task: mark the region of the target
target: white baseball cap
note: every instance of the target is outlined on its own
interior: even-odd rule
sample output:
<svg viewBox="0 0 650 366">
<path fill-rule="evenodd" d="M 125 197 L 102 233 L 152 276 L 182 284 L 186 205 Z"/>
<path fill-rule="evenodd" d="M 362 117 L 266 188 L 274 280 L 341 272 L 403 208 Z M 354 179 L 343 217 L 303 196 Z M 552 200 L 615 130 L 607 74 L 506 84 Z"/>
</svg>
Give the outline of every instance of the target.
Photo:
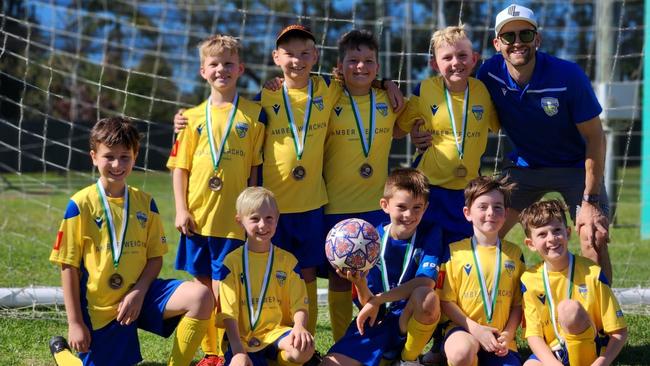
<svg viewBox="0 0 650 366">
<path fill-rule="evenodd" d="M 527 22 L 531 24 L 537 29 L 537 22 L 534 14 L 532 10 L 520 5 L 512 4 L 498 13 L 496 17 L 495 30 L 495 34 L 498 35 L 502 27 L 506 24 L 512 21 L 518 20 L 522 20 Z"/>
</svg>

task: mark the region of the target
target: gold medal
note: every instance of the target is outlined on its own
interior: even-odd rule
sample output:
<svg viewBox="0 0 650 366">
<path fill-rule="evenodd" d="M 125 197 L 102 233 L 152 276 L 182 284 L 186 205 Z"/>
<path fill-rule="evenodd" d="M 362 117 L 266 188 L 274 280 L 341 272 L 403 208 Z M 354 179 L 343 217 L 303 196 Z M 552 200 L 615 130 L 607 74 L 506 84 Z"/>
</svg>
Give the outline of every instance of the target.
<svg viewBox="0 0 650 366">
<path fill-rule="evenodd" d="M 248 346 L 251 347 L 257 347 L 261 345 L 261 341 L 258 339 L 254 337 L 252 337 L 248 342 Z"/>
<path fill-rule="evenodd" d="M 209 189 L 213 191 L 219 191 L 221 190 L 223 186 L 223 182 L 220 177 L 215 176 L 213 176 L 209 179 L 208 183 Z"/>
<path fill-rule="evenodd" d="M 454 175 L 459 178 L 463 178 L 467 176 L 467 168 L 463 165 L 461 164 L 456 167 L 454 171 Z"/>
<path fill-rule="evenodd" d="M 303 180 L 306 175 L 306 171 L 304 167 L 302 166 L 298 166 L 294 168 L 293 168 L 291 172 L 292 175 L 295 180 Z"/>
<path fill-rule="evenodd" d="M 110 288 L 116 290 L 121 288 L 123 284 L 123 278 L 120 274 L 116 273 L 115 273 L 110 276 L 110 277 L 108 281 L 108 284 Z"/>
<path fill-rule="evenodd" d="M 373 173 L 373 169 L 371 165 L 367 163 L 363 163 L 365 164 L 362 164 L 359 170 L 359 174 L 360 174 L 362 178 L 369 178 L 371 177 Z"/>
</svg>

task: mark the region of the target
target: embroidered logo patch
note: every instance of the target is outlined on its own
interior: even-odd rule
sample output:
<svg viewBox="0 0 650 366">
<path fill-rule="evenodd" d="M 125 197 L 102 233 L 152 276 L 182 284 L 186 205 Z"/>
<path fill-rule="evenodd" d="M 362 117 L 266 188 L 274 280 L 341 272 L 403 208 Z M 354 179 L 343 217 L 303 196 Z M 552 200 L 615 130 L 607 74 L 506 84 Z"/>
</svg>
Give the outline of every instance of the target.
<svg viewBox="0 0 650 366">
<path fill-rule="evenodd" d="M 278 282 L 279 286 L 283 286 L 286 280 L 287 276 L 286 272 L 282 271 L 276 271 L 276 278 Z"/>
<path fill-rule="evenodd" d="M 280 107 L 280 105 L 276 104 L 275 103 L 272 107 L 275 114 L 277 115 L 279 111 Z"/>
<path fill-rule="evenodd" d="M 478 121 L 482 120 L 482 118 L 484 110 L 483 106 L 479 105 L 476 105 L 472 106 L 472 112 L 476 120 Z"/>
<path fill-rule="evenodd" d="M 559 106 L 559 102 L 557 98 L 551 97 L 545 97 L 541 99 L 541 106 L 546 114 L 549 116 L 553 116 L 557 114 L 558 112 Z"/>
<path fill-rule="evenodd" d="M 319 111 L 321 111 L 324 109 L 324 105 L 323 98 L 320 96 L 318 96 L 313 99 L 312 103 L 316 106 Z"/>
<path fill-rule="evenodd" d="M 139 211 L 137 212 L 136 213 L 136 217 L 142 228 L 145 228 L 145 226 L 147 222 L 147 215 L 143 212 Z"/>
<path fill-rule="evenodd" d="M 238 122 L 235 127 L 235 129 L 239 138 L 244 138 L 249 128 L 249 125 L 245 122 Z"/>
<path fill-rule="evenodd" d="M 468 263 L 464 265 L 463 268 L 467 275 L 469 275 L 471 271 L 472 267 L 472 265 Z"/>
<path fill-rule="evenodd" d="M 382 116 L 386 117 L 388 113 L 388 108 L 386 104 L 386 103 L 381 102 L 383 103 L 379 103 L 376 105 L 376 109 Z"/>
<path fill-rule="evenodd" d="M 437 112 L 439 108 L 439 106 L 437 105 L 433 105 L 430 107 L 431 109 L 432 114 L 434 117 Z"/>
<path fill-rule="evenodd" d="M 336 106 L 334 109 L 335 112 L 337 116 L 339 116 L 343 108 L 340 106 Z"/>
</svg>

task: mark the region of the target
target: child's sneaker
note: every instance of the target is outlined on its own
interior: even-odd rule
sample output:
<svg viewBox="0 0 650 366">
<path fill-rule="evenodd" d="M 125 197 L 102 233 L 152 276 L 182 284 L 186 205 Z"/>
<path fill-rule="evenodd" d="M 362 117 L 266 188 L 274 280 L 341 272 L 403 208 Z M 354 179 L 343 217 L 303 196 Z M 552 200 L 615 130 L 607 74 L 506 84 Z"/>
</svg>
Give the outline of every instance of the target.
<svg viewBox="0 0 650 366">
<path fill-rule="evenodd" d="M 65 338 L 61 336 L 53 336 L 49 342 L 49 346 L 50 352 L 54 358 L 57 365 L 64 366 L 73 366 L 82 365 L 82 361 L 72 352 Z"/>
</svg>

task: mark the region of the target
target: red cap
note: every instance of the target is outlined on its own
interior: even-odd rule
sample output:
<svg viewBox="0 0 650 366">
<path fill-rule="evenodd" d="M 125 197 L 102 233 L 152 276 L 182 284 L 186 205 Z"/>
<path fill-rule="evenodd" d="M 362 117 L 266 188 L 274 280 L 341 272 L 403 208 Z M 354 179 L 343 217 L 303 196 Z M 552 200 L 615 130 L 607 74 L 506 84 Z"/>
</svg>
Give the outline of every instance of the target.
<svg viewBox="0 0 650 366">
<path fill-rule="evenodd" d="M 282 29 L 278 34 L 276 41 L 276 48 L 279 43 L 281 39 L 291 33 L 300 33 L 315 42 L 315 38 L 313 34 L 309 28 L 303 25 L 299 24 L 292 24 Z"/>
</svg>

